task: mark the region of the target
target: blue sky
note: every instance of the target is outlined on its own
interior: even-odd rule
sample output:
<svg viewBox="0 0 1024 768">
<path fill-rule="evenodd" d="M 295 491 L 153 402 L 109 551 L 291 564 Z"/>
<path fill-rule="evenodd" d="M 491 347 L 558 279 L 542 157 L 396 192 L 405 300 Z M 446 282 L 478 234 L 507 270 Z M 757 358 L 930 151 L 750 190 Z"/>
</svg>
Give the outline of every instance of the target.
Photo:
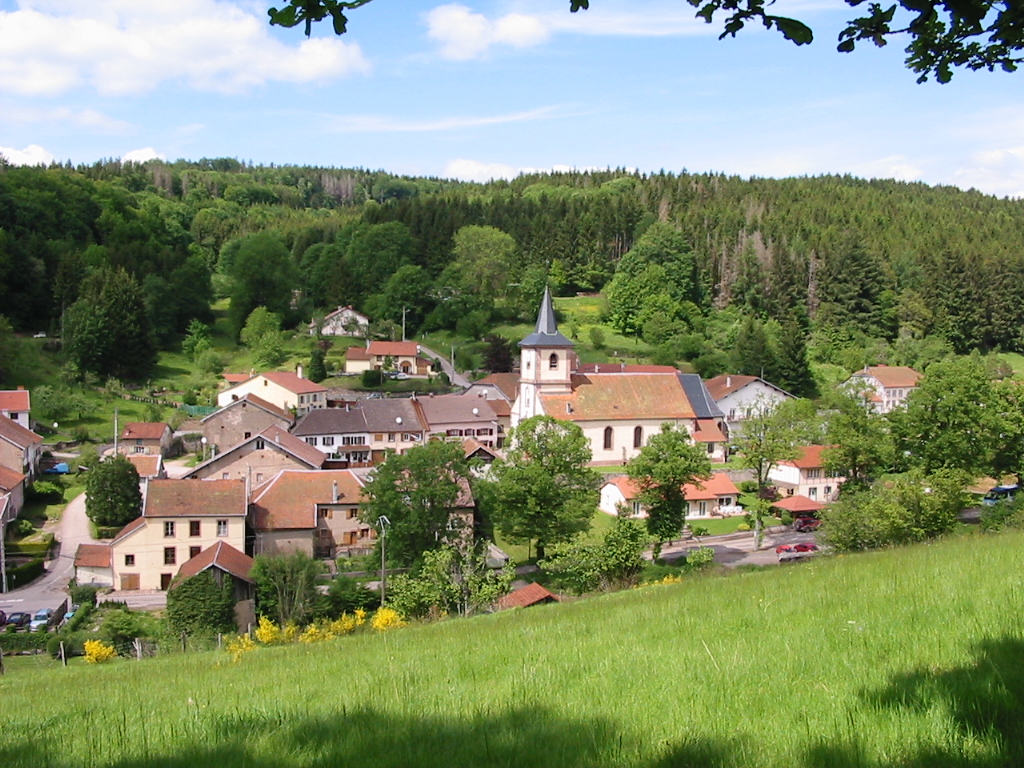
<svg viewBox="0 0 1024 768">
<path fill-rule="evenodd" d="M 996 195 L 1024 196 L 1024 74 L 958 72 L 950 85 L 916 84 L 899 45 L 838 54 L 833 41 L 853 11 L 836 0 L 779 0 L 776 12 L 801 18 L 815 29 L 815 44 L 799 48 L 774 33 L 750 27 L 736 39 L 717 40 L 717 29 L 695 19 L 686 0 L 591 0 L 592 10 L 570 15 L 567 0 L 464 0 L 452 3 L 423 0 L 377 0 L 351 14 L 349 34 L 336 39 L 326 25 L 307 42 L 300 30 L 271 29 L 266 22 L 267 0 L 0 0 L 0 152 L 16 162 L 63 160 L 90 162 L 103 157 L 189 159 L 226 156 L 262 163 L 357 166 L 403 173 L 478 179 L 513 176 L 523 169 L 617 167 L 778 177 L 835 173 L 971 187 Z"/>
</svg>

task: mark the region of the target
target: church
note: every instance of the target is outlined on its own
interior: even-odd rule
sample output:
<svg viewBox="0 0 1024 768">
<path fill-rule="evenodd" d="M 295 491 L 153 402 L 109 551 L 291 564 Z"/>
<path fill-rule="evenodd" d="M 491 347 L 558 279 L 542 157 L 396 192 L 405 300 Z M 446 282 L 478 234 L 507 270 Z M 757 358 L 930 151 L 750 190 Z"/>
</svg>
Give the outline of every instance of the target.
<svg viewBox="0 0 1024 768">
<path fill-rule="evenodd" d="M 726 460 L 728 437 L 726 421 L 698 375 L 682 373 L 669 366 L 602 364 L 580 365 L 574 351 L 575 344 L 558 330 L 550 290 L 545 290 L 534 331 L 519 343 L 521 352 L 518 391 L 511 410 L 512 427 L 538 414 L 579 424 L 590 444 L 594 467 L 623 464 L 638 454 L 648 439 L 659 431 L 662 424 L 669 423 L 687 431 L 695 443 L 705 446 L 710 459 L 717 463 Z"/>
</svg>

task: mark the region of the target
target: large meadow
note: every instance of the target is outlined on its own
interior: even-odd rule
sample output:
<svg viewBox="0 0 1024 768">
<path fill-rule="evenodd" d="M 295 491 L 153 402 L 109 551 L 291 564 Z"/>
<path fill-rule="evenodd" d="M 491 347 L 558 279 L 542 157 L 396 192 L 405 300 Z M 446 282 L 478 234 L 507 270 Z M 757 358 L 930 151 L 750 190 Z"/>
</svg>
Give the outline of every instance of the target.
<svg viewBox="0 0 1024 768">
<path fill-rule="evenodd" d="M 13 664 L 0 682 L 0 766 L 115 768 L 373 766 L 692 766 L 829 766 L 1014 766 L 1024 764 L 1024 534 L 974 537 L 728 575 L 711 575 L 573 602 L 357 636 L 314 645 L 257 648 L 234 663 L 226 652 L 197 653 L 149 660 L 28 670 Z"/>
</svg>

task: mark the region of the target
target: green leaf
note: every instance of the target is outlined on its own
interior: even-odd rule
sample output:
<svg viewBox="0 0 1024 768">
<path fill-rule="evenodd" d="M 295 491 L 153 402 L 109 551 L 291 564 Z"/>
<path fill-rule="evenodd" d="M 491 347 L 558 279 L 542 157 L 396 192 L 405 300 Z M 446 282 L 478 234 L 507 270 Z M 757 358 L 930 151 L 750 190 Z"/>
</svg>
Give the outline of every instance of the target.
<svg viewBox="0 0 1024 768">
<path fill-rule="evenodd" d="M 847 53 L 854 51 L 855 47 L 855 42 L 852 38 L 842 41 L 837 47 L 837 51 Z"/>
<path fill-rule="evenodd" d="M 570 0 L 570 10 L 574 13 L 581 9 L 585 10 L 589 9 L 589 0 Z"/>
<path fill-rule="evenodd" d="M 347 25 L 347 18 L 341 11 L 336 11 L 332 13 L 333 19 L 333 27 L 336 35 L 340 35 L 345 34 Z"/>
<path fill-rule="evenodd" d="M 813 33 L 811 29 L 803 23 L 793 19 L 782 17 L 768 17 L 769 20 L 773 21 L 785 38 L 799 45 L 810 44 L 813 40 Z"/>
</svg>

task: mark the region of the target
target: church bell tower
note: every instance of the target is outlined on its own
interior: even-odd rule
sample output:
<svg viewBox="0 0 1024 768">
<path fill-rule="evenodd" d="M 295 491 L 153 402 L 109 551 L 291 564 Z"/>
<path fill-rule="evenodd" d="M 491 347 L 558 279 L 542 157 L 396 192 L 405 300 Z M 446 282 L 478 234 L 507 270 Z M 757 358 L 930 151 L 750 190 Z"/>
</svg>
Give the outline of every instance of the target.
<svg viewBox="0 0 1024 768">
<path fill-rule="evenodd" d="M 558 331 L 550 291 L 546 288 L 541 303 L 534 332 L 519 342 L 521 353 L 519 391 L 516 406 L 517 413 L 513 413 L 513 427 L 521 420 L 545 413 L 540 397 L 544 395 L 571 394 L 571 376 L 574 366 L 574 343 Z"/>
</svg>

